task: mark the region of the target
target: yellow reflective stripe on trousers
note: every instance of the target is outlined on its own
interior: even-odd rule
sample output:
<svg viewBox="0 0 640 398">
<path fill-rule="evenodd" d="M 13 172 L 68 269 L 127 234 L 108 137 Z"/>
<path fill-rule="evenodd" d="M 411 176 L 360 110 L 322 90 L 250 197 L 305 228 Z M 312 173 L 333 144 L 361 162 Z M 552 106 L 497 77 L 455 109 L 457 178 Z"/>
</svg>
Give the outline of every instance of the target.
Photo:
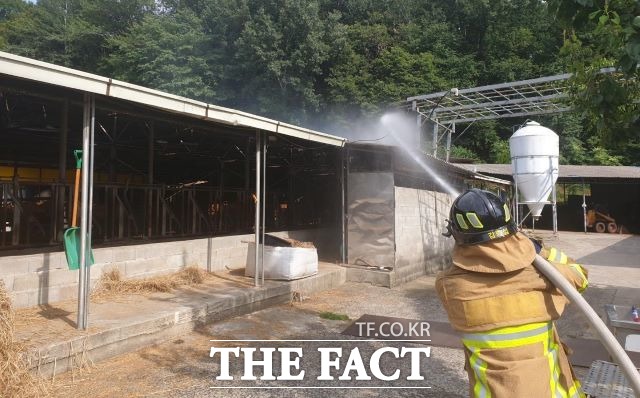
<svg viewBox="0 0 640 398">
<path fill-rule="evenodd" d="M 549 261 L 556 261 L 555 258 L 556 258 L 557 250 L 556 248 L 552 247 L 549 251 L 549 255 L 547 259 Z"/>
<path fill-rule="evenodd" d="M 486 375 L 487 363 L 479 358 L 480 349 L 471 349 L 471 353 L 472 353 L 469 357 L 469 361 L 472 368 L 474 372 L 475 378 L 475 383 L 473 387 L 473 393 L 475 398 L 491 398 L 491 394 L 488 388 L 488 383 Z"/>
<path fill-rule="evenodd" d="M 507 348 L 519 346 L 541 341 L 545 342 L 552 330 L 550 322 L 542 322 L 518 326 L 501 328 L 490 331 L 486 333 L 475 333 L 463 334 L 463 343 L 470 351 L 469 361 L 475 375 L 475 383 L 473 387 L 474 398 L 491 398 L 491 393 L 488 387 L 487 374 L 486 376 L 487 363 L 479 357 L 482 349 L 493 348 Z"/>
<path fill-rule="evenodd" d="M 566 392 L 559 382 L 560 374 L 560 370 L 558 364 L 558 353 L 559 347 L 554 340 L 552 331 L 548 336 L 544 349 L 546 355 L 548 359 L 550 374 L 550 390 L 555 398 L 566 398 L 567 396 Z"/>
<path fill-rule="evenodd" d="M 572 386 L 570 387 L 569 392 L 569 398 L 582 398 L 586 396 L 584 394 L 580 392 L 581 385 L 579 381 L 575 380 Z"/>
</svg>

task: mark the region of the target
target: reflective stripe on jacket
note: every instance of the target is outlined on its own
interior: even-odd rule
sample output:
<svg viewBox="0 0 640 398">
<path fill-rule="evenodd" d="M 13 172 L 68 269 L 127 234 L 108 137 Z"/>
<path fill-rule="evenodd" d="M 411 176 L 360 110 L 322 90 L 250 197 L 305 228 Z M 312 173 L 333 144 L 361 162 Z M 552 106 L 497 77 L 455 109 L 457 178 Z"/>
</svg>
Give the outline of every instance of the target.
<svg viewBox="0 0 640 398">
<path fill-rule="evenodd" d="M 546 259 L 568 279 L 573 282 L 577 290 L 582 293 L 588 287 L 588 271 L 574 260 L 561 251 L 553 247 L 547 249 L 543 248 L 539 254 Z M 568 271 L 574 274 L 572 275 L 567 275 Z"/>
<path fill-rule="evenodd" d="M 566 298 L 543 276 L 531 265 L 536 254 L 533 244 L 525 235 L 519 233 L 503 240 L 468 246 L 455 246 L 453 254 L 453 266 L 438 275 L 435 286 L 453 327 L 464 333 L 463 338 L 467 360 L 466 368 L 469 375 L 471 397 L 579 397 L 580 393 L 564 348 L 551 322 L 560 316 L 567 302 Z M 584 289 L 587 284 L 587 271 L 558 250 L 543 250 L 539 253 L 550 261 L 577 289 Z"/>
</svg>

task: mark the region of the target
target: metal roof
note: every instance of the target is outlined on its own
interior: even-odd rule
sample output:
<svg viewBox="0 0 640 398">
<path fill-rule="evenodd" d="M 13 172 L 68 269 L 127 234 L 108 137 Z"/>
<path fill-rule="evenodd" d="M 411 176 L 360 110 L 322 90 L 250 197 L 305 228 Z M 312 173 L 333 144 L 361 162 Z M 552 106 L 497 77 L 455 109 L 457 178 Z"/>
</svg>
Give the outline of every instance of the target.
<svg viewBox="0 0 640 398">
<path fill-rule="evenodd" d="M 406 107 L 423 115 L 429 120 L 433 120 L 442 125 L 454 123 L 466 123 L 480 120 L 527 116 L 562 112 L 571 110 L 570 106 L 563 100 L 567 98 L 568 79 L 572 77 L 571 73 L 561 74 L 511 82 L 461 89 L 456 88 L 446 91 L 410 97 L 406 99 Z M 599 73 L 613 73 L 616 68 L 602 68 Z"/>
<path fill-rule="evenodd" d="M 450 163 L 432 156 L 428 154 L 425 154 L 426 158 L 439 163 L 444 167 L 448 167 L 460 173 L 466 174 L 469 178 L 491 182 L 503 185 L 512 185 L 512 181 L 484 174 L 480 171 L 471 169 L 465 167 L 461 164 Z"/>
<path fill-rule="evenodd" d="M 462 123 L 480 120 L 563 112 L 569 110 L 569 106 L 560 100 L 566 98 L 567 81 L 572 74 L 561 74 L 533 79 L 462 89 L 455 89 L 425 95 L 421 95 L 407 98 L 408 105 L 413 110 L 429 115 L 428 119 L 437 119 L 440 124 L 454 123 Z"/>
<path fill-rule="evenodd" d="M 450 163 L 426 153 L 423 153 L 423 160 L 433 167 L 460 175 L 466 178 L 485 181 L 503 185 L 512 185 L 511 181 L 489 175 L 485 175 L 465 167 L 461 164 Z M 364 149 L 386 151 L 393 151 L 405 153 L 405 150 L 400 147 L 386 144 L 354 142 L 347 143 L 348 148 L 359 149 Z M 417 161 L 414 165 L 418 166 Z"/>
<path fill-rule="evenodd" d="M 346 139 L 244 112 L 214 105 L 178 96 L 121 81 L 19 56 L 4 52 L 0 52 L 0 73 L 16 77 L 105 96 L 118 99 L 130 101 L 201 120 L 256 129 L 335 146 L 343 146 Z"/>
<path fill-rule="evenodd" d="M 559 165 L 559 178 L 567 180 L 577 180 L 586 179 L 597 180 L 620 179 L 629 179 L 640 180 L 640 167 L 630 166 L 604 166 L 582 165 Z M 480 173 L 495 175 L 511 178 L 512 170 L 511 164 L 464 164 L 460 163 L 456 166 L 472 171 Z"/>
</svg>

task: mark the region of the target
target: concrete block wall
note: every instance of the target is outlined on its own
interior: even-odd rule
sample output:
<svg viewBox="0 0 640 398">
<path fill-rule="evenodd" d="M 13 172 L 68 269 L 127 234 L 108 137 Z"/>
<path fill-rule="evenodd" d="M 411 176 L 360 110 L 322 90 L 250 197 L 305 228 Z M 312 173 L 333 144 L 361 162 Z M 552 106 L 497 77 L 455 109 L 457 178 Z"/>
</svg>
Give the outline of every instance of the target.
<svg viewBox="0 0 640 398">
<path fill-rule="evenodd" d="M 415 278 L 420 275 L 436 273 L 450 263 L 450 253 L 453 247 L 453 239 L 442 236 L 445 226 L 444 220 L 448 217 L 449 210 L 453 199 L 449 194 L 431 191 L 400 187 L 395 186 L 395 239 L 396 243 L 394 271 L 397 283 L 401 283 Z"/>
<path fill-rule="evenodd" d="M 91 283 L 94 287 L 104 272 L 117 267 L 123 276 L 129 278 L 141 278 L 173 272 L 187 266 L 198 266 L 213 272 L 246 267 L 249 243 L 254 241 L 254 234 L 219 237 L 100 248 L 93 249 L 95 262 L 91 269 Z M 0 278 L 11 295 L 15 309 L 56 302 L 77 297 L 78 270 L 68 270 L 65 252 L 54 252 L 0 257 Z M 319 242 L 319 253 L 324 242 L 331 241 L 336 233 L 329 229 L 316 229 L 278 232 L 273 234 L 305 241 Z"/>
</svg>

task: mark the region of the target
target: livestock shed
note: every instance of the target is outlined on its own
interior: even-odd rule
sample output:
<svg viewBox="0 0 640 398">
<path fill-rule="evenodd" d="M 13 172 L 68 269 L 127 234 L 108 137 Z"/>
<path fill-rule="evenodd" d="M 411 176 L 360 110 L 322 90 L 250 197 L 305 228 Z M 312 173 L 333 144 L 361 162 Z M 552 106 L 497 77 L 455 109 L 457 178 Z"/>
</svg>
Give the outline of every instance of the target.
<svg viewBox="0 0 640 398">
<path fill-rule="evenodd" d="M 399 147 L 359 143 L 346 145 L 347 139 L 258 116 L 35 60 L 0 52 L 0 267 L 0 276 L 18 308 L 83 297 L 107 269 L 118 268 L 127 279 L 166 274 L 193 264 L 213 272 L 225 272 L 259 264 L 260 248 L 264 248 L 265 233 L 312 243 L 325 267 L 347 266 L 347 278 L 390 286 L 445 267 L 453 241 L 442 236 L 444 222 L 456 192 L 471 186 L 487 188 L 508 197 L 510 182 L 461 168 L 420 153 L 410 156 Z M 78 225 L 81 244 L 93 248 L 93 256 L 79 249 L 80 263 L 93 266 L 69 269 L 63 246 L 66 231 Z M 255 271 L 255 286 L 263 283 Z"/>
<path fill-rule="evenodd" d="M 558 209 L 558 225 L 560 229 L 578 231 L 585 230 L 585 210 L 595 210 L 607 214 L 614 219 L 619 226 L 616 232 L 623 232 L 640 233 L 640 167 L 631 166 L 560 165 L 556 188 Z M 503 179 L 511 180 L 511 164 L 458 164 L 457 166 L 473 171 Z M 536 227 L 550 228 L 552 224 L 551 206 L 545 206 L 540 220 L 535 222 Z M 583 202 L 586 207 L 583 211 Z"/>
<path fill-rule="evenodd" d="M 342 150 L 345 139 L 281 122 L 22 57 L 0 52 L 0 200 L 0 275 L 18 308 L 76 297 L 79 271 L 69 271 L 63 250 L 63 232 L 73 225 L 74 192 L 82 190 L 77 220 L 90 219 L 88 228 L 96 262 L 91 268 L 91 284 L 95 282 L 104 266 L 116 266 L 130 278 L 169 272 L 188 265 L 199 265 L 213 271 L 246 266 L 249 254 L 249 241 L 261 241 L 264 231 L 313 243 L 321 260 L 341 262 L 341 222 Z M 81 184 L 76 185 L 76 160 L 83 159 Z M 84 147 L 84 154 L 74 153 Z"/>
</svg>

